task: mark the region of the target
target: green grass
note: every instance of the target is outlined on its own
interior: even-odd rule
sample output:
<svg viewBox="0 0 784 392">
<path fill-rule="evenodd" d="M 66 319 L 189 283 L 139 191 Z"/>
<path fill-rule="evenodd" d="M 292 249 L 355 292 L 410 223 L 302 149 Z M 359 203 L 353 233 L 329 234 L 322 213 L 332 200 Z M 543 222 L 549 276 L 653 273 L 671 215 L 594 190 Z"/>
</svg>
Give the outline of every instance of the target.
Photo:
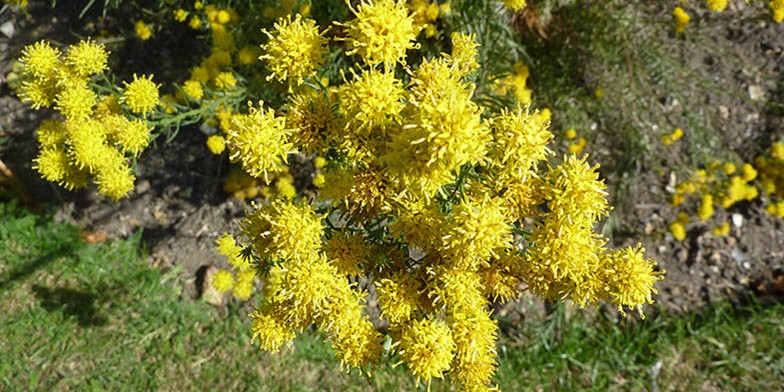
<svg viewBox="0 0 784 392">
<path fill-rule="evenodd" d="M 369 378 L 340 372 L 328 346 L 313 332 L 300 337 L 281 355 L 269 355 L 249 345 L 247 326 L 238 307 L 219 309 L 201 302 L 182 298 L 174 282 L 179 271 L 161 271 L 147 267 L 138 234 L 128 239 L 88 245 L 76 229 L 9 204 L 0 205 L 0 382 L 0 390 L 248 390 L 277 391 L 412 390 L 415 384 L 403 366 L 389 369 L 395 358 L 384 358 L 384 365 Z M 512 327 L 513 335 L 502 338 L 497 384 L 507 391 L 538 390 L 650 390 L 654 382 L 660 390 L 760 390 L 777 388 L 784 377 L 784 349 L 779 341 L 784 332 L 784 311 L 782 307 L 734 309 L 724 304 L 697 315 L 652 317 L 644 322 L 614 322 L 600 312 L 586 312 L 567 317 L 563 306 L 548 317 Z M 433 391 L 451 390 L 446 382 L 433 382 Z"/>
</svg>

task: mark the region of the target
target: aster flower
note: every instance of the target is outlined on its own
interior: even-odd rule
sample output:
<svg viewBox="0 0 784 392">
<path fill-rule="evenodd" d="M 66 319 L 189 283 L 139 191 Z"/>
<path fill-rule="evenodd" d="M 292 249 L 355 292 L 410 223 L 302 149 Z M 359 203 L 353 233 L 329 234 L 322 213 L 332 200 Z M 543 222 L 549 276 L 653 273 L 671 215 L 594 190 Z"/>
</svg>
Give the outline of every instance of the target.
<svg viewBox="0 0 784 392">
<path fill-rule="evenodd" d="M 629 247 L 607 253 L 602 259 L 602 266 L 603 278 L 606 282 L 608 299 L 618 306 L 619 310 L 623 313 L 623 307 L 636 308 L 643 318 L 642 304 L 653 303 L 651 295 L 658 292 L 653 286 L 658 281 L 663 279 L 664 271 L 654 271 L 656 263 L 649 259 L 644 258 L 645 249 L 639 244 L 635 247 Z"/>
<path fill-rule="evenodd" d="M 323 37 L 324 32 L 319 32 L 314 19 L 304 19 L 298 13 L 293 21 L 289 15 L 284 19 L 280 19 L 275 23 L 273 32 L 261 30 L 269 39 L 268 43 L 261 46 L 265 53 L 260 59 L 267 62 L 267 66 L 271 73 L 267 79 L 269 80 L 273 78 L 281 82 L 290 81 L 299 85 L 303 83 L 304 78 L 314 74 L 316 69 L 320 66 L 327 49 L 326 47 L 327 39 Z"/>
<path fill-rule="evenodd" d="M 152 76 L 146 76 L 138 77 L 134 74 L 132 83 L 124 82 L 125 90 L 122 97 L 122 101 L 135 113 L 145 115 L 153 111 L 160 103 L 158 87 L 152 80 Z"/>
<path fill-rule="evenodd" d="M 251 106 L 249 114 L 240 114 L 232 116 L 227 135 L 227 143 L 230 153 L 230 157 L 233 162 L 241 162 L 244 170 L 253 177 L 267 176 L 268 172 L 278 169 L 286 160 L 286 156 L 294 147 L 287 141 L 293 130 L 286 128 L 285 119 L 281 117 L 276 117 L 273 109 L 264 110 L 262 101 L 258 109 Z"/>
<path fill-rule="evenodd" d="M 71 46 L 66 57 L 66 63 L 71 66 L 74 72 L 81 77 L 85 77 L 102 72 L 108 69 L 108 55 L 103 44 L 98 44 L 90 39 L 79 42 L 76 46 Z"/>
<path fill-rule="evenodd" d="M 400 354 L 412 373 L 418 380 L 422 379 L 429 384 L 432 378 L 441 378 L 444 372 L 450 369 L 455 350 L 455 343 L 450 329 L 445 323 L 434 319 L 422 319 L 403 325 L 400 340 Z"/>
<path fill-rule="evenodd" d="M 369 66 L 383 63 L 386 68 L 391 68 L 397 63 L 405 64 L 406 50 L 420 48 L 415 39 L 419 32 L 412 16 L 408 14 L 408 10 L 404 1 L 396 0 L 378 0 L 374 1 L 362 0 L 355 10 L 349 3 L 350 10 L 356 17 L 345 24 L 335 23 L 346 27 L 347 39 L 350 49 L 345 54 L 349 55 L 358 54 L 364 63 Z"/>
<path fill-rule="evenodd" d="M 40 41 L 25 47 L 22 51 L 22 55 L 19 60 L 26 71 L 31 73 L 34 77 L 41 78 L 45 78 L 51 76 L 61 64 L 60 58 L 61 52 L 58 48 L 54 48 L 47 41 Z"/>
</svg>

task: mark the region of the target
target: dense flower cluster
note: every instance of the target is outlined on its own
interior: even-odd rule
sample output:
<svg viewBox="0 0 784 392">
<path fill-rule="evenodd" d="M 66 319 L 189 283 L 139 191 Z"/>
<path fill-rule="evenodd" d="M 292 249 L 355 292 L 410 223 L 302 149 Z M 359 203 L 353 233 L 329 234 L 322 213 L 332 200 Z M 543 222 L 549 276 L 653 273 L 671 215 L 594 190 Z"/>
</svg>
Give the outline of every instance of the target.
<svg viewBox="0 0 784 392">
<path fill-rule="evenodd" d="M 37 130 L 40 147 L 39 154 L 35 161 L 35 168 L 46 180 L 58 183 L 68 189 L 78 189 L 86 186 L 92 177 L 100 194 L 116 200 L 126 195 L 134 188 L 134 179 L 129 158 L 137 156 L 146 148 L 150 141 L 150 127 L 146 120 L 132 117 L 129 113 L 148 114 L 158 103 L 158 88 L 148 77 L 134 78 L 121 95 L 98 95 L 90 85 L 92 76 L 108 70 L 108 54 L 103 45 L 88 39 L 70 47 L 64 57 L 60 50 L 43 41 L 26 46 L 20 59 L 23 70 L 23 82 L 20 92 L 21 98 L 35 108 L 54 108 L 61 114 L 62 120 L 45 120 Z"/>
<path fill-rule="evenodd" d="M 252 105 L 247 114 L 228 115 L 225 128 L 230 157 L 256 178 L 274 174 L 294 149 L 318 155 L 324 175 L 314 203 L 301 199 L 281 198 L 254 208 L 241 222 L 242 235 L 235 241 L 222 236 L 218 250 L 229 258 L 235 272 L 224 271 L 212 281 L 217 289 L 245 296 L 236 289 L 248 264 L 264 281 L 264 302 L 251 314 L 253 339 L 265 350 L 276 351 L 313 323 L 327 336 L 344 367 L 361 368 L 376 364 L 386 349 L 396 353 L 418 379 L 428 382 L 448 374 L 465 390 L 488 390 L 497 364 L 497 325 L 490 313 L 491 302 L 517 298 L 524 286 L 548 300 L 569 299 L 582 306 L 605 300 L 625 311 L 652 302 L 653 285 L 663 277 L 639 246 L 615 251 L 605 248 L 606 241 L 593 231 L 594 224 L 610 211 L 602 179 L 585 158 L 565 156 L 559 164 L 551 164 L 549 113 L 520 106 L 493 113 L 474 101 L 471 74 L 479 68 L 475 38 L 462 33 L 452 34 L 452 53 L 423 60 L 416 68 L 405 66 L 406 51 L 416 48 L 414 18 L 401 1 L 363 1 L 352 10 L 356 19 L 344 24 L 348 41 L 347 55 L 358 54 L 362 62 L 338 87 L 313 82 L 314 61 L 304 73 L 288 57 L 314 58 L 311 53 L 284 53 L 270 44 L 262 59 L 281 68 L 274 73 L 303 79 L 289 85 L 288 101 L 280 110 Z M 355 284 L 355 276 L 365 276 L 375 283 L 380 314 L 389 322 L 390 345 L 382 345 L 383 339 L 363 310 L 365 293 Z M 280 20 L 277 29 L 291 29 L 291 22 L 306 26 L 318 43 L 309 50 L 321 51 L 321 39 L 314 22 L 299 17 Z M 235 259 L 241 246 L 254 262 Z M 391 69 L 398 64 L 407 74 L 405 80 Z M 282 31 L 269 31 L 271 38 L 282 36 Z"/>
<path fill-rule="evenodd" d="M 775 142 L 768 152 L 755 158 L 754 163 L 744 163 L 739 167 L 731 161 L 715 161 L 696 171 L 691 178 L 676 183 L 670 202 L 673 207 L 686 206 L 686 202 L 691 198 L 698 199 L 695 214 L 700 222 L 710 221 L 716 214 L 716 208 L 727 209 L 740 202 L 748 202 L 762 198 L 766 203 L 765 211 L 777 217 L 784 217 L 784 188 L 780 184 L 784 183 L 784 142 Z M 674 221 L 670 224 L 669 229 L 674 238 L 682 242 L 686 237 L 686 229 L 690 223 L 690 215 L 685 211 L 680 211 Z M 713 227 L 712 233 L 717 236 L 727 235 L 730 231 L 729 222 L 721 222 Z"/>
</svg>

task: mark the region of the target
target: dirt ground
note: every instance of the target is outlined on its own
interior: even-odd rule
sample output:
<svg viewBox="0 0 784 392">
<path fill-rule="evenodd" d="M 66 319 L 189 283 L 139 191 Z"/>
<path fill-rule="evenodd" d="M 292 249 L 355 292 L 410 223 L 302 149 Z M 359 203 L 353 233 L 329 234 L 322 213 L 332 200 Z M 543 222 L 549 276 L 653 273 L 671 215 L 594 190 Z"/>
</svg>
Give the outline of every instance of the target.
<svg viewBox="0 0 784 392">
<path fill-rule="evenodd" d="M 0 15 L 0 26 L 13 26 L 13 34 L 5 27 L 0 35 L 0 134 L 6 141 L 0 148 L 0 159 L 23 184 L 32 206 L 54 206 L 60 219 L 72 221 L 87 233 L 110 238 L 124 237 L 141 228 L 148 247 L 150 264 L 157 267 L 181 269 L 181 286 L 185 297 L 195 297 L 197 271 L 207 265 L 222 265 L 223 261 L 213 250 L 214 241 L 223 232 L 236 230 L 235 222 L 250 205 L 225 196 L 221 189 L 222 177 L 229 168 L 225 158 L 210 154 L 204 146 L 206 136 L 196 127 L 183 128 L 171 144 L 160 140 L 139 158 L 136 188 L 129 197 L 116 203 L 98 198 L 90 189 L 72 193 L 42 180 L 31 167 L 36 153 L 34 131 L 42 120 L 51 116 L 50 112 L 32 110 L 20 102 L 6 80 L 21 47 L 47 37 L 65 45 L 102 29 L 102 19 L 81 21 L 68 14 L 53 14 L 49 7 L 32 7 L 29 16 L 8 12 Z M 680 312 L 698 309 L 708 303 L 726 298 L 741 302 L 752 290 L 774 301 L 784 271 L 784 221 L 763 213 L 760 203 L 745 203 L 721 214 L 734 223 L 729 237 L 713 237 L 708 226 L 692 229 L 684 242 L 675 241 L 666 229 L 676 213 L 664 200 L 669 179 L 641 167 L 620 218 L 626 231 L 614 237 L 615 246 L 642 242 L 661 268 L 667 271 L 666 279 L 658 285 L 657 302 L 668 311 Z M 779 75 L 776 83 L 768 86 L 745 71 L 726 67 L 712 55 L 697 48 L 689 55 L 694 64 L 732 88 L 760 91 L 769 99 L 783 102 L 784 41 L 782 27 L 758 20 L 752 29 L 722 30 L 716 36 L 717 42 L 765 64 L 765 73 Z M 747 101 L 718 94 L 702 98 L 707 108 L 732 108 L 727 115 L 727 138 L 739 152 L 753 154 L 764 143 L 782 136 L 784 120 L 780 112 L 760 112 L 757 107 L 743 109 Z"/>
</svg>

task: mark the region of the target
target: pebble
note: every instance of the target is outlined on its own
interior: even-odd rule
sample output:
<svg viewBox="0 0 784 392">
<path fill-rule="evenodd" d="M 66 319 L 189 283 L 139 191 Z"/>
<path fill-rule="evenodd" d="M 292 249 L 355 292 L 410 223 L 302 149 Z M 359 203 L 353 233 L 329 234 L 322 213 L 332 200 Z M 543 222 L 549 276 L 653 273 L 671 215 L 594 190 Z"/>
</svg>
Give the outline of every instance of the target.
<svg viewBox="0 0 784 392">
<path fill-rule="evenodd" d="M 0 26 L 0 32 L 4 35 L 9 39 L 13 37 L 15 33 L 15 27 L 12 21 L 7 21 L 1 25 Z"/>
</svg>

